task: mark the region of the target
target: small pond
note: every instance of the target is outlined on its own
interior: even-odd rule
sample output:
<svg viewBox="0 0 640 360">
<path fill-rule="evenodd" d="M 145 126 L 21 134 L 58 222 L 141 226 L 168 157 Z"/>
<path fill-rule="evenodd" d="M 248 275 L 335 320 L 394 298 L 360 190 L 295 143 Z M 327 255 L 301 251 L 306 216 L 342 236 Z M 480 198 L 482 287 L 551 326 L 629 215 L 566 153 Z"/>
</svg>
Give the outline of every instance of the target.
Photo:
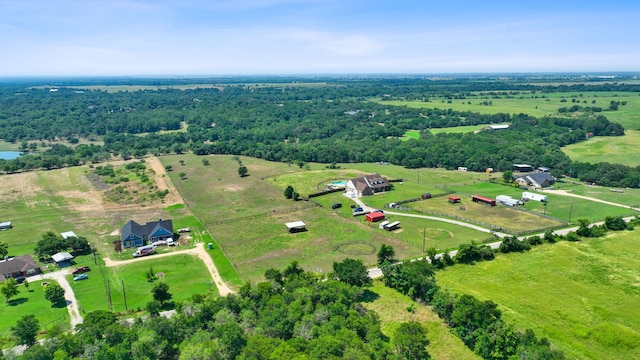
<svg viewBox="0 0 640 360">
<path fill-rule="evenodd" d="M 0 151 L 0 159 L 7 160 L 12 160 L 17 158 L 22 155 L 22 153 L 17 151 Z"/>
</svg>

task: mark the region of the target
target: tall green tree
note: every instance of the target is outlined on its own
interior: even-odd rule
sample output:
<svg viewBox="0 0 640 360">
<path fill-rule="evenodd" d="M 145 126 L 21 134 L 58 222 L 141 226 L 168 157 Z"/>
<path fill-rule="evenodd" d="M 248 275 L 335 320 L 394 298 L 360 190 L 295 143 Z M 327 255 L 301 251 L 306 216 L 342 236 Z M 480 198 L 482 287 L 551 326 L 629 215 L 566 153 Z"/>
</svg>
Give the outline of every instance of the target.
<svg viewBox="0 0 640 360">
<path fill-rule="evenodd" d="M 57 284 L 49 284 L 45 289 L 45 298 L 53 304 L 51 305 L 55 305 L 60 302 L 64 301 L 65 290 L 59 285 Z"/>
<path fill-rule="evenodd" d="M 153 299 L 159 301 L 162 306 L 165 302 L 171 300 L 172 296 L 172 295 L 169 291 L 169 287 L 166 283 L 162 282 L 160 282 L 152 289 Z"/>
<path fill-rule="evenodd" d="M 507 183 L 509 183 L 513 182 L 513 171 L 511 170 L 505 170 L 502 175 L 503 181 Z"/>
<path fill-rule="evenodd" d="M 248 171 L 247 167 L 243 165 L 240 165 L 238 169 L 238 173 L 240 177 L 245 177 L 247 175 Z"/>
<path fill-rule="evenodd" d="M 395 261 L 394 256 L 395 258 L 395 251 L 393 247 L 389 245 L 385 244 L 382 244 L 377 254 L 377 261 L 379 265 L 380 265 L 386 262 L 390 262 L 391 263 Z"/>
<path fill-rule="evenodd" d="M 12 297 L 16 296 L 19 292 L 18 286 L 17 285 L 17 281 L 13 278 L 8 278 L 4 283 L 0 284 L 0 292 L 5 296 L 6 300 L 6 302 L 9 302 Z"/>
<path fill-rule="evenodd" d="M 347 258 L 341 262 L 333 262 L 333 269 L 336 276 L 340 281 L 345 282 L 351 285 L 360 287 L 370 285 L 372 281 L 368 276 L 367 268 L 365 266 L 362 260 L 359 260 Z"/>
<path fill-rule="evenodd" d="M 0 258 L 4 259 L 4 257 L 8 255 L 8 243 L 4 242 L 0 242 Z"/>
<path fill-rule="evenodd" d="M 11 332 L 17 340 L 18 344 L 30 346 L 36 343 L 36 337 L 38 332 L 40 328 L 39 322 L 33 314 L 23 316 L 17 321 L 16 326 L 11 328 Z"/>
<path fill-rule="evenodd" d="M 294 188 L 290 185 L 289 185 L 285 188 L 284 192 L 284 196 L 288 199 L 291 199 L 293 195 L 294 191 Z"/>
<path fill-rule="evenodd" d="M 431 358 L 425 347 L 430 343 L 428 342 L 426 329 L 419 323 L 415 321 L 403 323 L 395 330 L 393 337 L 393 342 L 399 359 L 416 360 L 430 359 Z"/>
</svg>

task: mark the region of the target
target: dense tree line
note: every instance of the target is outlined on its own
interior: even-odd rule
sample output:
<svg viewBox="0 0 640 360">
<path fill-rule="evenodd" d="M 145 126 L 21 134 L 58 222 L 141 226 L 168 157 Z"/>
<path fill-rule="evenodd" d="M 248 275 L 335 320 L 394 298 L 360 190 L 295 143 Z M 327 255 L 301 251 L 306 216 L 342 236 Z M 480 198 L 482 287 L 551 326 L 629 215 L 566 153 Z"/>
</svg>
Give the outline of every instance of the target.
<svg viewBox="0 0 640 360">
<path fill-rule="evenodd" d="M 117 156 L 127 159 L 152 154 L 178 154 L 191 151 L 198 155 L 215 154 L 245 155 L 280 162 L 374 162 L 383 160 L 410 168 L 427 167 L 456 168 L 460 165 L 479 172 L 490 166 L 498 171 L 510 169 L 513 163 L 523 162 L 552 168 L 560 174 L 564 173 L 604 185 L 640 186 L 640 169 L 623 167 L 600 177 L 600 165 L 573 165 L 559 147 L 585 140 L 589 132 L 598 137 L 624 135 L 624 128 L 595 113 L 569 118 L 554 117 L 536 118 L 526 115 L 493 114 L 489 115 L 445 109 L 416 109 L 365 101 L 372 97 L 441 94 L 446 90 L 460 95 L 470 90 L 511 92 L 504 82 L 461 79 L 437 81 L 418 78 L 357 79 L 339 78 L 319 86 L 297 86 L 293 84 L 274 84 L 252 85 L 229 83 L 221 87 L 184 90 L 173 89 L 114 92 L 68 88 L 33 88 L 9 84 L 0 87 L 0 139 L 19 143 L 29 154 L 10 161 L 0 160 L 0 170 L 8 173 L 36 169 L 51 169 L 98 162 Z M 430 129 L 454 126 L 499 123 L 511 123 L 510 130 L 460 134 L 430 134 Z M 71 144 L 77 143 L 79 138 L 104 142 L 68 146 L 56 144 L 44 151 L 40 150 L 45 141 L 67 140 Z M 578 84 L 573 91 L 617 88 L 627 85 L 598 84 L 588 88 Z M 421 130 L 420 140 L 404 141 L 398 139 L 408 130 Z M 514 83 L 512 87 L 527 87 L 531 85 Z M 317 83 L 321 79 L 306 79 Z"/>
<path fill-rule="evenodd" d="M 26 343 L 32 346 L 19 359 L 134 359 L 384 359 L 413 359 L 412 354 L 418 354 L 420 359 L 427 359 L 428 355 L 424 346 L 428 343 L 425 330 L 419 323 L 402 324 L 390 339 L 381 333 L 379 315 L 364 308 L 359 302 L 363 293 L 362 288 L 334 280 L 321 281 L 314 275 L 303 270 L 294 262 L 282 271 L 271 269 L 266 274 L 268 281 L 255 285 L 245 284 L 237 294 L 224 297 L 205 297 L 197 294 L 190 300 L 178 304 L 176 315 L 170 318 L 152 316 L 144 320 L 139 318 L 132 322 L 119 321 L 115 314 L 108 311 L 97 311 L 87 314 L 75 334 L 50 331 L 49 338 L 39 344 L 34 344 L 35 337 L 28 337 Z"/>
</svg>

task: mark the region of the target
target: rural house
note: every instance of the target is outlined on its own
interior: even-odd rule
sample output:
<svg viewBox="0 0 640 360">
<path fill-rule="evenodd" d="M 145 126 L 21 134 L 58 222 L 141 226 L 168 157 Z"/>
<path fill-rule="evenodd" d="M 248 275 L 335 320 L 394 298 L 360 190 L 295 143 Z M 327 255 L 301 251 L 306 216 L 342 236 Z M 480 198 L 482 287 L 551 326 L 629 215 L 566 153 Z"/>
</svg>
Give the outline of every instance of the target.
<svg viewBox="0 0 640 360">
<path fill-rule="evenodd" d="M 544 172 L 535 173 L 516 177 L 515 180 L 519 186 L 524 186 L 538 188 L 544 188 L 549 186 L 555 183 L 555 178 L 549 174 Z"/>
<path fill-rule="evenodd" d="M 372 195 L 375 193 L 382 192 L 386 191 L 390 189 L 390 184 L 387 178 L 383 177 L 377 173 L 372 175 L 367 175 L 358 177 L 351 179 L 346 183 L 345 188 L 346 192 L 352 197 L 359 196 L 365 196 Z"/>
<path fill-rule="evenodd" d="M 172 220 L 165 220 L 159 219 L 158 221 L 148 222 L 145 225 L 141 225 L 132 220 L 126 223 L 122 229 L 121 233 L 122 247 L 126 248 L 143 246 L 147 241 L 151 243 L 157 241 L 166 240 L 173 237 L 173 227 Z"/>
<path fill-rule="evenodd" d="M 22 281 L 25 277 L 36 274 L 40 272 L 40 268 L 33 258 L 29 255 L 24 255 L 12 258 L 5 257 L 5 259 L 0 261 L 0 282 L 3 282 L 9 278 L 14 278 L 19 281 Z"/>
</svg>

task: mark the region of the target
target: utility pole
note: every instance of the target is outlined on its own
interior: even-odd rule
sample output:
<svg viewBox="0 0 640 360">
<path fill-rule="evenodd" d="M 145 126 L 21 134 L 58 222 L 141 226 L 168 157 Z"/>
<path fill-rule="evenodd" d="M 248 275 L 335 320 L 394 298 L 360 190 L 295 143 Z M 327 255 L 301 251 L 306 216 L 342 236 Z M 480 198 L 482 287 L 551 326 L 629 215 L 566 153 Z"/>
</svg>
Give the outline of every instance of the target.
<svg viewBox="0 0 640 360">
<path fill-rule="evenodd" d="M 572 204 L 571 202 L 570 206 L 569 219 L 569 223 L 571 223 L 572 211 L 573 202 Z"/>
<path fill-rule="evenodd" d="M 124 299 L 125 311 L 128 311 L 126 298 L 126 294 L 124 284 L 124 280 L 120 280 L 122 281 L 122 288 Z"/>
</svg>

